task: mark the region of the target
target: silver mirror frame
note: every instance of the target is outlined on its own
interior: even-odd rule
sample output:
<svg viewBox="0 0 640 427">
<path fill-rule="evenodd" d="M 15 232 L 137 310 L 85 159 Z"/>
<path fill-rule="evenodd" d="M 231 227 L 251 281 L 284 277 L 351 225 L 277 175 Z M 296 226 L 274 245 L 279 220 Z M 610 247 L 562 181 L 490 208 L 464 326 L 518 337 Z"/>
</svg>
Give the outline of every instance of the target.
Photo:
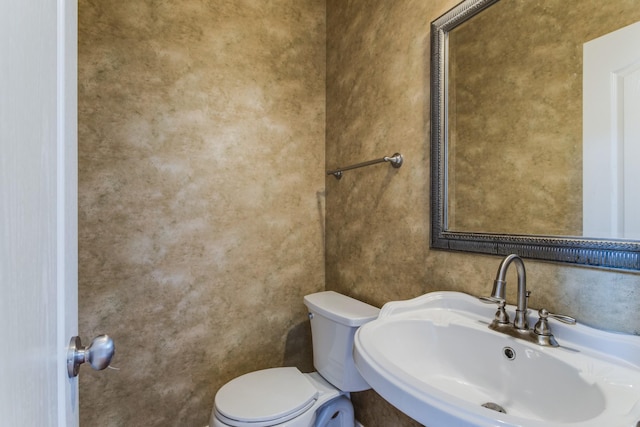
<svg viewBox="0 0 640 427">
<path fill-rule="evenodd" d="M 447 231 L 447 145 L 448 141 L 447 102 L 448 32 L 454 28 L 499 0 L 465 0 L 432 23 L 431 28 L 431 248 L 499 255 L 503 256 L 513 253 L 528 258 L 613 269 L 640 270 L 640 241 L 592 239 L 578 237 L 513 235 Z"/>
</svg>

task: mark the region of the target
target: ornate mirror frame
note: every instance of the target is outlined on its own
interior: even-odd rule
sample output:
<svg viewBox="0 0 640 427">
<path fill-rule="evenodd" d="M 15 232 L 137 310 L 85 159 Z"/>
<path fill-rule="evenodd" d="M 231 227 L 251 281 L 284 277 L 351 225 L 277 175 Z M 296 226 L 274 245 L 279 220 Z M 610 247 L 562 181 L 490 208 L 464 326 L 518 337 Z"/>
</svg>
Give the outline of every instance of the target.
<svg viewBox="0 0 640 427">
<path fill-rule="evenodd" d="M 447 192 L 448 179 L 447 164 L 448 144 L 447 103 L 448 32 L 499 0 L 465 0 L 431 24 L 431 216 L 431 248 L 499 255 L 514 253 L 529 258 L 605 268 L 640 270 L 640 242 L 628 240 L 611 240 L 576 237 L 498 234 L 447 231 Z"/>
</svg>

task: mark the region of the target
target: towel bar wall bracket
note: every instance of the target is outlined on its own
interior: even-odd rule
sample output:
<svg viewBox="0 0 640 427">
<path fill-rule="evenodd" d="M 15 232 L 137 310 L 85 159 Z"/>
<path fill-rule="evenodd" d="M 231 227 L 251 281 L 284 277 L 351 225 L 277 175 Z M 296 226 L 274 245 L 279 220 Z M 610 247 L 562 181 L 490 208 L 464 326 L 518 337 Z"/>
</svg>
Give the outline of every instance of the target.
<svg viewBox="0 0 640 427">
<path fill-rule="evenodd" d="M 341 179 L 344 171 L 350 170 L 363 167 L 368 166 L 375 164 L 386 162 L 390 163 L 393 168 L 400 168 L 403 163 L 403 156 L 399 153 L 394 153 L 393 156 L 386 156 L 381 158 L 368 161 L 344 167 L 333 170 L 327 171 L 327 175 L 333 175 L 337 179 Z"/>
</svg>

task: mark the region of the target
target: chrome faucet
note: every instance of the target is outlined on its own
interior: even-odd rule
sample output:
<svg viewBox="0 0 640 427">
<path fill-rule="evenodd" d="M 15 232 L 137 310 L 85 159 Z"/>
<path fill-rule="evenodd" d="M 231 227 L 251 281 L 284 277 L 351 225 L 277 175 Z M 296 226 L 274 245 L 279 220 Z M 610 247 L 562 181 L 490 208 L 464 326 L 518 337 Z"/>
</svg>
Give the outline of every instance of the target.
<svg viewBox="0 0 640 427">
<path fill-rule="evenodd" d="M 489 326 L 490 329 L 545 346 L 557 347 L 558 343 L 550 332 L 547 319 L 550 317 L 568 324 L 575 324 L 576 320 L 568 316 L 552 314 L 543 308 L 538 311 L 540 317 L 533 330 L 529 329 L 527 317 L 529 292 L 526 288 L 526 273 L 523 260 L 517 254 L 510 254 L 503 259 L 498 269 L 490 297 L 481 297 L 480 300 L 486 303 L 498 303 L 498 309 L 492 322 Z M 505 308 L 506 302 L 506 275 L 509 267 L 514 262 L 516 267 L 518 283 L 517 292 L 517 305 L 513 324 L 511 324 Z"/>
</svg>

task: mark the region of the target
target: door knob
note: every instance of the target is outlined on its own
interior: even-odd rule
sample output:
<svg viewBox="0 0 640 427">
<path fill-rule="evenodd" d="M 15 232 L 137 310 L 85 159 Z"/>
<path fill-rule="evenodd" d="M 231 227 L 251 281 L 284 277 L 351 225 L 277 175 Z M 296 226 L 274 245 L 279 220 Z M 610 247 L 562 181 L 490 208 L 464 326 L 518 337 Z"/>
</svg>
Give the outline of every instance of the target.
<svg viewBox="0 0 640 427">
<path fill-rule="evenodd" d="M 72 337 L 69 344 L 67 354 L 67 367 L 69 378 L 77 377 L 81 363 L 88 362 L 94 370 L 102 370 L 108 367 L 115 352 L 115 345 L 113 339 L 106 335 L 99 335 L 92 340 L 91 344 L 87 347 L 82 347 L 80 338 L 77 336 Z"/>
</svg>

